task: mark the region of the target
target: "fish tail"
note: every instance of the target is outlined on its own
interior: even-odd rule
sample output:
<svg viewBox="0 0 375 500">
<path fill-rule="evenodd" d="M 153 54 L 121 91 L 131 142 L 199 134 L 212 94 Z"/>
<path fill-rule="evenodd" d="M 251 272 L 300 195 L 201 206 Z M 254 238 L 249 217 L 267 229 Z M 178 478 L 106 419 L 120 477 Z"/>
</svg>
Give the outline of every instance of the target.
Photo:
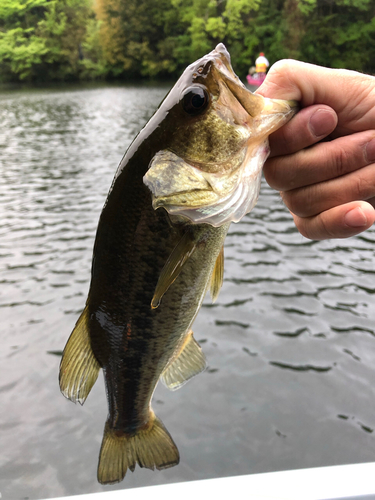
<svg viewBox="0 0 375 500">
<path fill-rule="evenodd" d="M 103 439 L 99 458 L 98 471 L 98 481 L 102 484 L 111 484 L 121 482 L 129 468 L 133 473 L 137 462 L 141 468 L 142 467 L 148 468 L 152 470 L 156 469 L 160 470 L 174 466 L 179 463 L 179 453 L 177 448 L 170 435 L 161 421 L 152 412 L 149 423 L 143 428 L 138 430 L 134 433 L 130 434 L 113 429 L 107 420 L 105 427 Z"/>
</svg>

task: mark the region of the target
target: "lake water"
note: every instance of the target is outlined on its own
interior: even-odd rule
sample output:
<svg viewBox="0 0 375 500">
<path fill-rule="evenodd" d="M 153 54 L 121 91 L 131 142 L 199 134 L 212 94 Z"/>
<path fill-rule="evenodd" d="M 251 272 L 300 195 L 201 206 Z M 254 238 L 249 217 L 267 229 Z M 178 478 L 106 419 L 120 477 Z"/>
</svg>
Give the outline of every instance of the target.
<svg viewBox="0 0 375 500">
<path fill-rule="evenodd" d="M 290 469 L 371 461 L 375 461 L 375 232 L 372 228 L 363 235 L 340 241 L 310 242 L 297 233 L 290 215 L 275 192 L 263 183 L 258 206 L 238 224 L 232 224 L 225 246 L 225 282 L 217 303 L 211 306 L 208 296 L 195 322 L 194 331 L 208 359 L 209 369 L 173 394 L 162 386 L 158 387 L 152 404 L 179 447 L 181 458 L 179 466 L 158 473 L 138 468 L 117 485 L 104 487 L 96 482 L 96 467 L 107 411 L 103 380 L 101 376 L 83 407 L 71 403 L 60 394 L 58 384 L 59 356 L 84 304 L 89 284 L 92 247 L 99 214 L 116 169 L 124 151 L 166 93 L 168 87 L 102 86 L 0 92 L 0 314 L 1 322 L 0 377 L 0 492 L 5 499 L 36 499 L 189 480 Z"/>
</svg>

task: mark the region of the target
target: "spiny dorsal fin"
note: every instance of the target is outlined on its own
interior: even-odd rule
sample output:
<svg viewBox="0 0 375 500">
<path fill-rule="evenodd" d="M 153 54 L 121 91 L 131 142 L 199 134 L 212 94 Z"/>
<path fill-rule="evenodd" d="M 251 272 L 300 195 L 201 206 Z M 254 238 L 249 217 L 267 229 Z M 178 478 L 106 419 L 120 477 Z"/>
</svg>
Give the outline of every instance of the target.
<svg viewBox="0 0 375 500">
<path fill-rule="evenodd" d="M 162 383 L 171 390 L 177 390 L 191 378 L 200 373 L 206 368 L 206 360 L 201 348 L 194 338 L 191 330 L 187 336 L 182 346 L 180 351 L 163 372 L 161 377 Z"/>
<path fill-rule="evenodd" d="M 154 470 L 155 468 L 159 470 L 171 467 L 179 463 L 179 452 L 169 433 L 166 429 L 163 424 L 152 412 L 149 423 L 141 429 L 137 429 L 134 433 L 129 434 L 111 429 L 108 421 L 106 424 L 100 454 L 98 468 L 98 481 L 102 484 L 111 484 L 119 482 L 123 479 L 128 469 L 133 472 L 137 463 L 142 467 Z"/>
<path fill-rule="evenodd" d="M 88 320 L 88 308 L 87 305 L 78 320 L 72 333 L 69 338 L 64 350 L 60 366 L 60 374 L 59 379 L 60 385 L 60 389 L 63 395 L 75 403 L 83 404 L 86 399 L 98 376 L 100 366 L 93 353 L 91 347 L 87 324 Z"/>
<path fill-rule="evenodd" d="M 224 267 L 224 245 L 221 249 L 216 261 L 213 272 L 211 277 L 210 286 L 210 293 L 213 304 L 215 302 L 218 296 L 223 283 Z"/>
<path fill-rule="evenodd" d="M 167 260 L 161 272 L 151 303 L 152 310 L 159 306 L 162 297 L 181 272 L 183 266 L 193 252 L 196 246 L 196 242 L 192 238 L 189 232 L 187 231 L 180 240 Z"/>
</svg>

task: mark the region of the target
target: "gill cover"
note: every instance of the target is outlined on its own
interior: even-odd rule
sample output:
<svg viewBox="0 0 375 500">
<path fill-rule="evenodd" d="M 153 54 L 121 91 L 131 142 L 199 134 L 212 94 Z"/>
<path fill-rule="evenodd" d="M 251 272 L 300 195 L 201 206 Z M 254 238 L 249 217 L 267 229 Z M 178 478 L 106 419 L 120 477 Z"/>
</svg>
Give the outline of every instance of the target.
<svg viewBox="0 0 375 500">
<path fill-rule="evenodd" d="M 172 215 L 177 215 L 186 217 L 194 223 L 208 223 L 215 227 L 220 226 L 228 222 L 239 222 L 244 215 L 252 210 L 258 198 L 261 179 L 261 169 L 268 155 L 268 146 L 263 144 L 254 150 L 252 157 L 245 161 L 234 171 L 222 175 L 206 172 L 187 163 L 181 158 L 169 151 L 161 151 L 156 154 L 151 163 L 148 171 L 144 177 L 144 183 L 151 190 L 153 209 L 163 207 Z M 241 151 L 240 157 L 244 157 L 247 151 Z"/>
</svg>

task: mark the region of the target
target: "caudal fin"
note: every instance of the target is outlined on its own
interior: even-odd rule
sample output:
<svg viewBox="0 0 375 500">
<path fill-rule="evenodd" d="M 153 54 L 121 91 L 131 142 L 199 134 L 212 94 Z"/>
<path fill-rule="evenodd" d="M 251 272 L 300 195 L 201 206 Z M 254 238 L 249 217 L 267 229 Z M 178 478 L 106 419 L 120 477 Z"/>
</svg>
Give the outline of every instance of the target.
<svg viewBox="0 0 375 500">
<path fill-rule="evenodd" d="M 128 469 L 133 472 L 137 463 L 142 467 L 148 468 L 152 470 L 156 469 L 160 470 L 174 466 L 179 463 L 179 453 L 177 448 L 170 435 L 160 420 L 153 413 L 149 424 L 144 429 L 138 430 L 135 434 L 131 434 L 122 433 L 110 428 L 108 421 L 105 426 L 103 439 L 99 458 L 98 471 L 98 481 L 102 484 L 112 484 L 122 481 Z"/>
</svg>

